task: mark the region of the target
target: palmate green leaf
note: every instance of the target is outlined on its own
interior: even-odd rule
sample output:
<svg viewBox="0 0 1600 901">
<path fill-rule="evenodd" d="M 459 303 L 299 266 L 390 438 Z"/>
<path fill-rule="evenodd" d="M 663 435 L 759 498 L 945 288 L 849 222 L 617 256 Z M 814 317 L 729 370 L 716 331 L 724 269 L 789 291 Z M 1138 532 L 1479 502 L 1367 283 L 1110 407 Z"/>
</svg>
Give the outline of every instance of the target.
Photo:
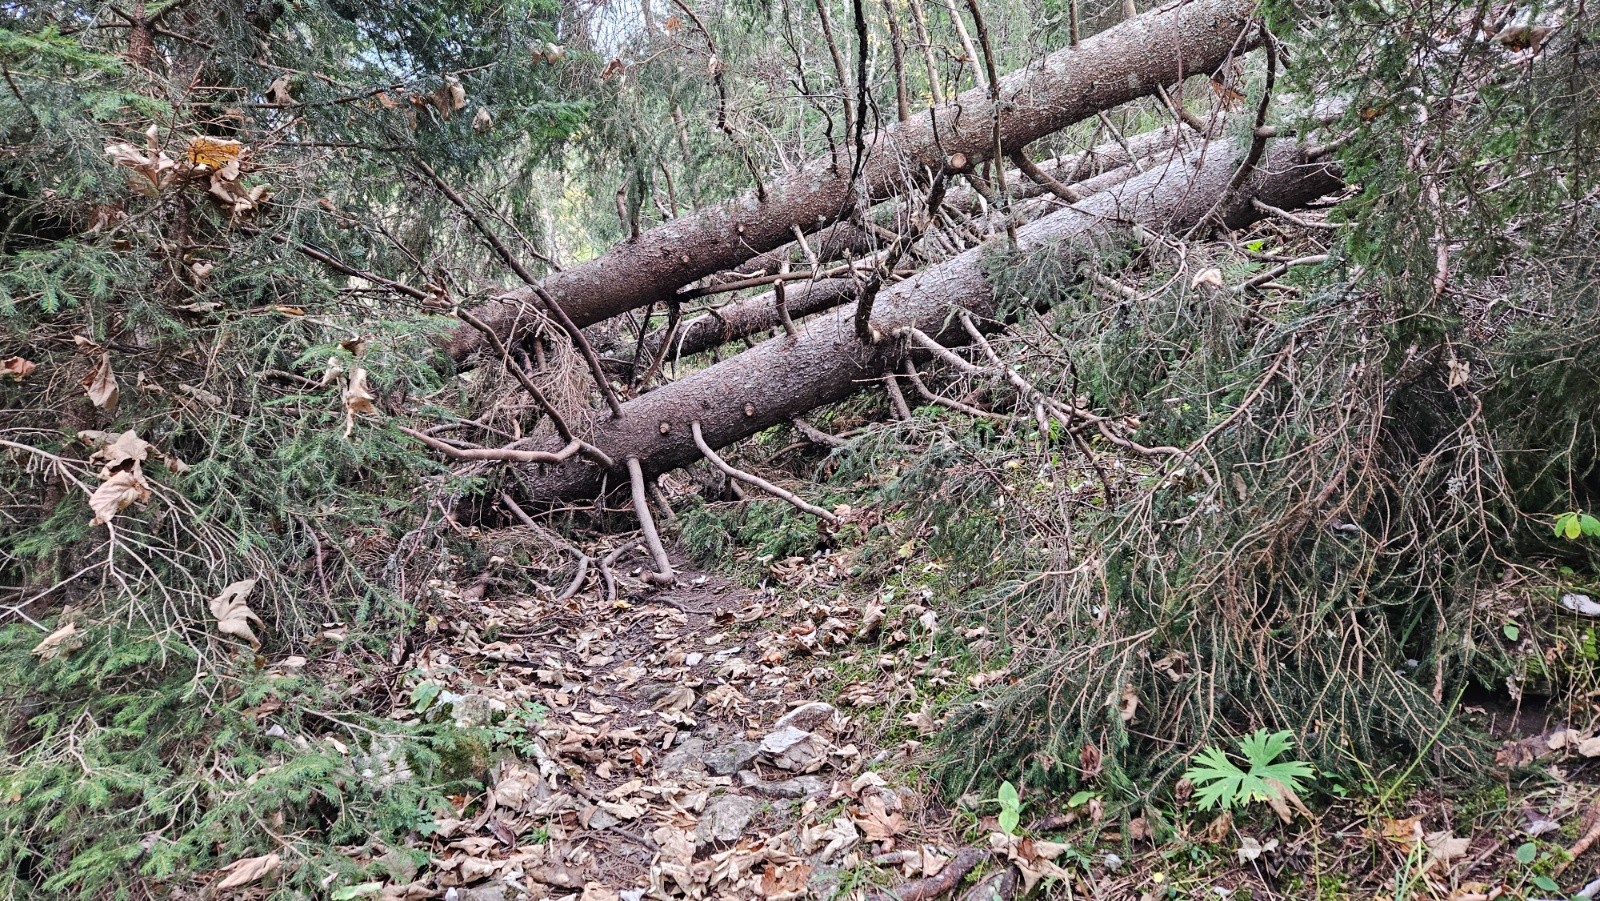
<svg viewBox="0 0 1600 901">
<path fill-rule="evenodd" d="M 1195 763 L 1184 775 L 1196 787 L 1196 799 L 1204 810 L 1219 806 L 1229 809 L 1251 802 L 1271 800 L 1287 794 L 1298 794 L 1303 788 L 1302 780 L 1312 777 L 1314 773 L 1309 763 L 1297 760 L 1277 761 L 1279 757 L 1293 748 L 1293 736 L 1287 731 L 1271 733 L 1263 729 L 1242 738 L 1239 749 L 1249 766 L 1248 770 L 1239 768 L 1220 749 L 1213 747 L 1204 749 L 1196 755 Z"/>
</svg>

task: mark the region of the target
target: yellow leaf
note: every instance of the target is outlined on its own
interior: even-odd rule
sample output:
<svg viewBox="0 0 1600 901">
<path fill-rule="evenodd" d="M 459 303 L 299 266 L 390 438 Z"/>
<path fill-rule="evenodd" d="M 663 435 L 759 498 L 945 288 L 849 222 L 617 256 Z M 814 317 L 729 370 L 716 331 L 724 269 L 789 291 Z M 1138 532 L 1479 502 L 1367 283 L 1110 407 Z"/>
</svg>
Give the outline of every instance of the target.
<svg viewBox="0 0 1600 901">
<path fill-rule="evenodd" d="M 235 140 L 227 140 L 204 136 L 196 136 L 190 140 L 187 150 L 188 161 L 197 166 L 204 166 L 214 169 L 220 169 L 238 160 L 245 148 L 243 144 Z"/>
</svg>

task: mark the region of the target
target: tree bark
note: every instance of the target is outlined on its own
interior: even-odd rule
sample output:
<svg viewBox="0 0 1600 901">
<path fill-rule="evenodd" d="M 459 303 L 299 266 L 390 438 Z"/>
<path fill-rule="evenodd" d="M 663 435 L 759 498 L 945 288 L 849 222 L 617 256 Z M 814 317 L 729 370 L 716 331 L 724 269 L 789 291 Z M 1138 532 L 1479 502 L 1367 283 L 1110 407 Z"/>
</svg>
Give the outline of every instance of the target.
<svg viewBox="0 0 1600 901">
<path fill-rule="evenodd" d="M 764 201 L 752 194 L 676 218 L 585 263 L 547 276 L 541 284 L 581 328 L 669 296 L 678 288 L 790 242 L 794 226 L 810 233 L 904 189 L 907 172 L 939 169 L 957 153 L 973 164 L 988 159 L 999 145 L 1002 153 L 1017 149 L 1094 114 L 1147 95 L 1190 74 L 1211 72 L 1253 40 L 1249 24 L 1255 0 L 1176 0 L 1167 6 L 1126 22 L 1046 58 L 1040 65 L 1012 73 L 999 86 L 1001 109 L 999 142 L 995 140 L 993 103 L 987 89 L 969 90 L 953 101 L 866 136 L 870 153 L 857 176 L 828 158 L 817 159 L 766 188 Z M 529 290 L 510 293 L 483 317 L 506 338 L 517 324 L 516 306 L 533 298 Z M 445 348 L 458 360 L 480 348 L 485 340 L 476 331 L 462 329 L 452 334 Z"/>
<path fill-rule="evenodd" d="M 698 420 L 707 444 L 720 448 L 820 406 L 843 399 L 895 369 L 902 352 L 894 340 L 866 346 L 855 337 L 852 309 L 844 308 L 806 324 L 794 339 L 784 335 L 627 403 L 623 419 L 597 422 L 589 440 L 616 461 L 635 457 L 651 476 L 692 463 L 700 457 L 689 424 Z M 1229 141 L 1214 141 L 1111 189 L 1019 229 L 1018 248 L 1021 253 L 1059 253 L 1068 261 L 1093 249 L 1115 230 L 1131 224 L 1167 231 L 1188 229 L 1214 216 L 1227 227 L 1243 226 L 1261 215 L 1251 201 L 1291 210 L 1337 188 L 1338 182 L 1329 164 L 1307 159 L 1299 145 L 1285 138 L 1271 143 L 1256 169 L 1232 195 L 1228 209 L 1215 210 L 1248 150 Z M 985 319 L 996 315 L 996 299 L 984 275 L 983 260 L 988 248 L 976 248 L 882 291 L 874 323 L 883 335 L 909 325 L 953 346 L 969 340 L 951 313 L 963 308 Z M 583 461 L 526 468 L 520 482 L 534 500 L 552 501 L 595 495 L 601 484 L 603 469 Z"/>
<path fill-rule="evenodd" d="M 697 317 L 680 327 L 669 351 L 673 358 L 692 356 L 728 342 L 774 329 L 782 324 L 773 290 L 730 302 Z M 849 302 L 857 297 L 860 281 L 841 278 L 793 284 L 786 287 L 787 306 L 792 317 L 809 316 Z M 1083 198 L 1111 188 L 1138 174 L 1120 145 L 1108 145 L 1117 147 L 1116 155 L 1102 148 L 1089 152 L 1104 160 L 1122 160 L 1126 165 L 1102 172 L 1097 165 L 1085 165 L 1075 156 L 1052 171 L 1068 175 L 1084 171 L 1098 172 L 1094 177 L 1070 185 Z M 1042 197 L 1043 187 L 1024 193 L 1017 189 L 1011 193 L 1028 197 L 1010 210 L 1020 223 L 1030 221 L 1048 213 L 1058 206 L 1053 198 Z M 666 327 L 647 335 L 643 347 L 646 359 L 654 360 L 667 336 Z M 969 202 L 975 208 L 976 193 L 969 188 L 956 205 Z M 1146 134 L 1165 137 L 1168 149 L 1175 137 L 1165 129 Z M 1162 147 L 1156 141 L 1128 141 L 1154 151 Z M 1150 159 L 1140 156 L 1154 166 L 1166 162 L 1165 156 Z"/>
</svg>

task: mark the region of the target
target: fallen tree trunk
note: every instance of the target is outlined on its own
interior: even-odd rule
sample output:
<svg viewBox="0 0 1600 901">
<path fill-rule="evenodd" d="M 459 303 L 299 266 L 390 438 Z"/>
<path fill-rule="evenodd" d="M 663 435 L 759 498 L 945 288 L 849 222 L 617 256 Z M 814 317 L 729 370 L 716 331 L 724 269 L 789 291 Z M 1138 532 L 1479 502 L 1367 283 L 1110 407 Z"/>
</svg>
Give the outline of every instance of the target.
<svg viewBox="0 0 1600 901">
<path fill-rule="evenodd" d="M 670 360 L 701 353 L 725 343 L 778 328 L 782 323 L 774 289 L 711 309 L 680 327 L 667 351 Z M 854 301 L 862 282 L 848 277 L 787 285 L 785 289 L 787 307 L 791 318 L 811 315 Z M 1131 161 L 1123 167 L 1104 172 L 1086 181 L 1076 182 L 1069 187 L 1085 198 L 1127 181 L 1138 173 Z M 1053 197 L 1037 196 L 1045 190 L 1041 188 L 1030 199 L 1014 206 L 1010 212 L 1017 222 L 1031 221 L 1051 211 L 1058 204 Z M 664 327 L 647 336 L 643 344 L 645 359 L 654 360 L 668 336 L 668 329 Z M 1146 161 L 1151 165 L 1161 165 L 1165 158 Z"/>
<path fill-rule="evenodd" d="M 692 463 L 701 457 L 689 425 L 698 420 L 706 443 L 717 449 L 825 404 L 836 402 L 875 381 L 898 364 L 903 351 L 895 340 L 866 346 L 856 338 L 852 309 L 841 309 L 810 322 L 793 338 L 784 335 L 625 404 L 623 418 L 597 422 L 588 439 L 616 461 L 636 457 L 651 476 Z M 1339 183 L 1327 163 L 1306 158 L 1304 150 L 1289 138 L 1271 142 L 1250 175 L 1231 193 L 1228 187 L 1249 149 L 1219 140 L 1018 230 L 1020 253 L 1055 253 L 1067 262 L 1089 253 L 1115 230 L 1131 224 L 1167 231 L 1187 229 L 1214 215 L 1226 226 L 1237 227 L 1261 217 L 1253 201 L 1282 209 L 1296 208 L 1336 188 Z M 986 248 L 976 248 L 885 290 L 877 297 L 874 326 L 885 335 L 910 326 L 952 345 L 966 343 L 966 332 L 951 314 L 963 308 L 984 319 L 996 315 L 996 300 L 982 268 Z M 533 500 L 552 501 L 595 495 L 608 473 L 584 461 L 526 468 L 518 481 Z M 627 478 L 619 470 L 608 475 L 612 486 Z"/>
<path fill-rule="evenodd" d="M 879 250 L 891 236 L 870 234 L 852 222 L 838 222 L 806 238 L 810 253 L 797 242 L 791 242 L 771 251 L 755 256 L 733 268 L 709 277 L 706 282 L 713 285 L 752 277 L 776 275 L 785 261 L 796 267 L 810 262 L 813 255 L 820 264 L 860 256 Z M 1121 141 L 1111 141 L 1049 162 L 1044 171 L 1050 177 L 1071 186 L 1174 147 L 1184 136 L 1183 126 L 1175 124 L 1144 132 Z M 1039 197 L 1049 192 L 1045 187 L 1027 179 L 1020 171 L 1012 169 L 1006 175 L 1010 198 L 1014 201 Z M 982 199 L 973 188 L 962 186 L 949 191 L 942 205 L 973 215 L 979 211 Z M 896 218 L 897 201 L 890 201 L 873 211 L 875 220 L 882 222 Z"/>
<path fill-rule="evenodd" d="M 1001 115 L 997 141 L 994 104 L 987 89 L 972 89 L 951 102 L 867 136 L 868 156 L 853 176 L 850 161 L 839 157 L 816 159 L 761 191 L 680 217 L 617 246 L 593 260 L 546 277 L 540 285 L 581 328 L 669 296 L 680 287 L 790 242 L 795 226 L 808 233 L 846 217 L 853 209 L 901 192 L 908 172 L 940 169 L 959 154 L 971 165 L 992 157 L 998 142 L 1003 153 L 1016 150 L 1096 113 L 1151 94 L 1192 74 L 1210 72 L 1253 40 L 1249 24 L 1255 0 L 1177 0 L 1049 56 L 1040 65 L 1010 74 L 999 85 Z M 480 316 L 505 339 L 528 317 L 518 317 L 519 306 L 535 301 L 529 288 L 506 295 Z M 447 341 L 446 348 L 457 360 L 483 347 L 485 340 L 475 329 L 458 329 Z"/>
</svg>

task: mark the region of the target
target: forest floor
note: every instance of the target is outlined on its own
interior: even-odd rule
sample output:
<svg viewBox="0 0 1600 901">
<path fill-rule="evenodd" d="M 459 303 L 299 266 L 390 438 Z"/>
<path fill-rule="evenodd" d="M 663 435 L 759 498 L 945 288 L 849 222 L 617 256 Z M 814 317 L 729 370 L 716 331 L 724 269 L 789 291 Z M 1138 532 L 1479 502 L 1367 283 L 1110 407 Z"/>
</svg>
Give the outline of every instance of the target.
<svg viewBox="0 0 1600 901">
<path fill-rule="evenodd" d="M 643 898 L 936 898 L 1012 897 L 1038 880 L 1045 897 L 1132 898 L 1401 898 L 1594 897 L 1594 865 L 1568 868 L 1600 835 L 1600 797 L 1574 748 L 1584 736 L 1535 729 L 1503 748 L 1502 755 L 1570 757 L 1573 767 L 1547 766 L 1535 780 L 1461 793 L 1438 787 L 1375 796 L 1373 785 L 1282 822 L 1265 809 L 1233 816 L 1191 808 L 1129 816 L 1089 791 L 1070 799 L 1022 798 L 1020 823 L 1002 830 L 999 802 L 966 794 L 946 804 L 926 774 L 931 699 L 998 674 L 954 671 L 905 640 L 913 633 L 944 628 L 936 611 L 917 603 L 843 602 L 838 559 L 821 555 L 763 563 L 768 578 L 756 589 L 719 574 L 680 570 L 678 587 L 659 592 L 640 581 L 639 559 L 622 568 L 615 602 L 587 590 L 562 603 L 440 585 L 440 606 L 400 661 L 405 684 L 393 691 L 394 718 L 449 716 L 464 724 L 490 726 L 497 740 L 467 764 L 487 774 L 483 795 L 455 797 L 456 815 L 438 818 L 422 841 L 427 860 L 369 847 L 373 860 L 392 863 L 384 897 L 496 901 L 524 898 L 638 901 Z"/>
</svg>

